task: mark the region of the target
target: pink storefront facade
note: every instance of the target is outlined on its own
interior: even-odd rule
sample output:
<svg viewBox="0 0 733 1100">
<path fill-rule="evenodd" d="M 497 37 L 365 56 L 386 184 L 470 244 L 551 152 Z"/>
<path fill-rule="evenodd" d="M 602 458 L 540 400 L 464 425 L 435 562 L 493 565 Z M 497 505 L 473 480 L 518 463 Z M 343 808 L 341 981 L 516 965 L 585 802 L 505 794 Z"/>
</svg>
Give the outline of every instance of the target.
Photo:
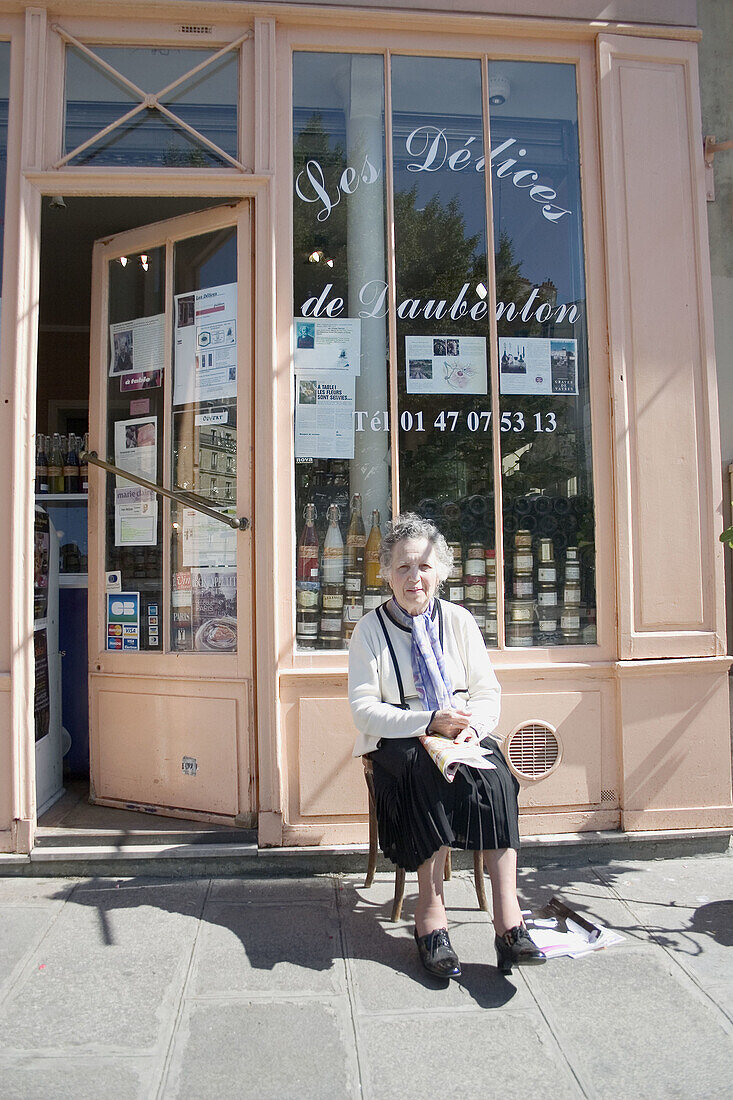
<svg viewBox="0 0 733 1100">
<path fill-rule="evenodd" d="M 355 621 L 386 596 L 371 557 L 391 515 L 408 508 L 432 517 L 455 549 L 448 594 L 476 615 L 503 689 L 500 733 L 520 784 L 523 835 L 733 828 L 720 450 L 694 6 L 668 3 L 603 5 L 567 0 L 547 20 L 533 3 L 408 6 L 359 4 L 61 2 L 51 7 L 0 0 L 1 100 L 6 104 L 0 413 L 7 465 L 0 498 L 0 852 L 26 854 L 54 790 L 39 794 L 46 740 L 56 726 L 69 771 L 88 776 L 91 800 L 102 805 L 257 829 L 260 847 L 355 845 L 367 840 L 367 796 L 347 701 L 348 640 Z M 48 583 L 39 564 L 52 539 L 61 541 L 60 576 Z M 55 474 L 56 436 L 65 443 L 61 475 Z M 91 460 L 78 463 L 86 433 Z"/>
</svg>

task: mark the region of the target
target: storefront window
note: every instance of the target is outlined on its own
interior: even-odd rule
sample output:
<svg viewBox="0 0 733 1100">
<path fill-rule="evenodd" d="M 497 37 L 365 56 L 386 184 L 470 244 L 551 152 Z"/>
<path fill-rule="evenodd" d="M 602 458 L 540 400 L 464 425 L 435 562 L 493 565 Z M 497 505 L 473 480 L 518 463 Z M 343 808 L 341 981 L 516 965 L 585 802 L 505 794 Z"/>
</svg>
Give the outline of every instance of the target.
<svg viewBox="0 0 733 1100">
<path fill-rule="evenodd" d="M 156 248 L 147 253 L 111 260 L 109 267 L 109 361 L 107 387 L 107 454 L 112 456 L 115 465 L 152 483 L 162 483 L 164 414 L 163 379 L 165 287 L 165 248 Z M 118 576 L 119 600 L 107 593 L 107 650 L 117 651 L 161 650 L 163 578 L 161 499 L 153 492 L 116 475 L 106 477 L 107 546 L 106 569 Z"/>
<path fill-rule="evenodd" d="M 108 67 L 73 45 L 66 50 L 66 83 L 65 152 L 69 154 L 110 126 L 114 127 L 71 159 L 73 165 L 141 165 L 163 167 L 227 167 L 229 162 L 179 124 L 179 119 L 231 156 L 237 158 L 238 51 L 234 49 L 189 77 L 185 76 L 214 54 L 214 50 L 93 46 L 93 54 Z M 139 104 L 146 93 L 156 94 L 183 77 L 187 77 L 160 98 L 161 105 L 173 114 L 173 118 L 153 107 L 143 109 L 126 121 L 118 121 Z"/>
<path fill-rule="evenodd" d="M 498 343 L 507 645 L 514 646 L 581 644 L 596 642 L 594 523 L 589 380 L 575 68 L 571 65 L 530 62 L 491 62 L 489 80 Z"/>
<path fill-rule="evenodd" d="M 0 42 L 0 322 L 1 324 L 2 290 L 4 219 L 7 153 L 8 120 L 9 104 L 10 56 L 10 42 Z"/>
<path fill-rule="evenodd" d="M 454 550 L 454 567 L 444 595 L 472 610 L 488 645 L 497 645 L 497 606 L 490 386 L 485 172 L 479 170 L 484 154 L 481 65 L 478 60 L 395 57 L 392 63 L 393 138 L 399 423 L 399 478 L 401 510 L 412 510 L 437 522 Z"/>
<path fill-rule="evenodd" d="M 434 519 L 454 549 L 454 567 L 444 594 L 472 611 L 488 646 L 532 647 L 595 643 L 594 518 L 575 66 L 532 62 L 489 62 L 486 87 L 480 60 L 397 56 L 391 62 L 393 193 L 396 296 L 397 439 L 393 441 L 400 507 Z M 354 540 L 369 535 L 368 513 L 376 506 L 385 520 L 389 468 L 385 320 L 391 305 L 384 271 L 384 211 L 381 59 L 297 53 L 294 68 L 294 325 L 298 644 L 309 649 L 344 646 L 349 601 L 364 589 L 355 617 L 383 596 L 355 556 Z M 496 317 L 489 311 L 487 162 L 492 175 Z M 350 370 L 358 340 L 360 369 L 355 380 Z M 491 149 L 483 146 L 487 125 Z"/>
<path fill-rule="evenodd" d="M 174 291 L 173 486 L 234 517 L 236 512 L 237 400 L 237 339 L 236 328 L 237 296 L 237 234 L 233 227 L 178 242 L 174 252 Z M 233 653 L 237 648 L 237 531 L 191 507 L 172 505 L 171 596 L 171 649 L 178 651 Z M 196 370 L 181 369 L 193 360 Z"/>
<path fill-rule="evenodd" d="M 296 524 L 298 533 L 296 637 L 300 649 L 338 649 L 344 647 L 363 612 L 386 598 L 377 566 L 381 529 L 391 515 L 387 301 L 385 242 L 384 59 L 365 55 L 297 53 L 294 58 L 294 343 Z"/>
</svg>

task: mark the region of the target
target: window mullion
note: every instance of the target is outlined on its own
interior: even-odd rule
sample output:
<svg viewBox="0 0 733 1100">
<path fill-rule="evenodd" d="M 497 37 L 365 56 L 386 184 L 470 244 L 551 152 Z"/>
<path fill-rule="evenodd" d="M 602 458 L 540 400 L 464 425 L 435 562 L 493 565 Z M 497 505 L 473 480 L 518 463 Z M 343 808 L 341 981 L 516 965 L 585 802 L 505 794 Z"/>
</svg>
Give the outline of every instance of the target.
<svg viewBox="0 0 733 1100">
<path fill-rule="evenodd" d="M 221 148 L 160 103 L 155 102 L 154 107 L 162 114 L 173 121 L 191 135 L 214 151 L 218 155 L 227 161 L 242 172 L 247 170 L 241 162 L 232 157 Z"/>
<path fill-rule="evenodd" d="M 481 63 L 482 71 L 482 107 L 485 157 L 485 183 L 487 262 L 487 298 L 489 309 L 489 369 L 491 402 L 493 483 L 494 489 L 494 503 L 497 623 L 498 629 L 497 644 L 499 648 L 505 648 L 505 586 L 503 520 L 503 486 L 501 452 L 498 335 L 496 316 L 497 289 L 496 284 L 494 224 L 493 217 L 493 183 L 491 169 L 491 139 L 488 94 L 488 58 L 483 54 Z"/>
<path fill-rule="evenodd" d="M 399 434 L 398 355 L 396 313 L 396 268 L 395 251 L 393 145 L 391 79 L 391 52 L 387 50 L 384 57 L 385 69 L 385 159 L 387 215 L 387 249 L 386 253 L 388 292 L 389 389 L 392 514 L 396 516 L 400 513 L 400 493 L 398 444 Z"/>
<path fill-rule="evenodd" d="M 92 136 L 80 145 L 52 165 L 53 169 L 58 169 L 62 167 L 86 149 L 99 141 L 105 137 L 110 133 L 146 109 L 146 103 L 144 102 L 139 104 L 124 115 L 110 124 L 102 130 Z"/>
<path fill-rule="evenodd" d="M 156 99 L 159 99 L 167 95 L 176 88 L 197 74 L 206 67 L 210 65 L 227 53 L 240 46 L 247 40 L 252 37 L 252 32 L 248 31 L 236 40 L 226 45 L 209 57 L 200 62 L 199 64 L 156 93 Z"/>
<path fill-rule="evenodd" d="M 83 43 L 75 38 L 58 25 L 54 25 L 52 29 L 66 42 L 76 47 L 112 76 L 116 78 L 144 102 L 147 94 L 130 80 Z"/>
</svg>

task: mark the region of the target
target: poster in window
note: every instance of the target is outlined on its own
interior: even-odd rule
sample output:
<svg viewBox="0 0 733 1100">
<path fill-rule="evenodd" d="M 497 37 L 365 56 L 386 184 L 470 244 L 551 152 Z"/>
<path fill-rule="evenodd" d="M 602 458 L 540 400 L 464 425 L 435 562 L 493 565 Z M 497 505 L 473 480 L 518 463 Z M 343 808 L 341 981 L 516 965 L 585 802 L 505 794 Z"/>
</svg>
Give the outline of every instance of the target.
<svg viewBox="0 0 733 1100">
<path fill-rule="evenodd" d="M 294 365 L 296 372 L 314 375 L 319 372 L 346 371 L 358 376 L 360 372 L 361 338 L 361 323 L 359 319 L 343 318 L 309 318 L 295 317 L 294 322 Z"/>
<path fill-rule="evenodd" d="M 558 339 L 515 337 L 499 337 L 499 358 L 500 392 L 506 394 L 538 395 L 553 396 L 578 394 L 577 360 L 577 341 L 573 339 Z"/>
<path fill-rule="evenodd" d="M 117 421 L 114 426 L 115 465 L 151 482 L 156 482 L 157 464 L 157 416 L 151 416 Z M 117 488 L 129 487 L 133 484 L 117 476 Z"/>
<path fill-rule="evenodd" d="M 321 458 L 354 459 L 354 422 L 355 376 L 345 371 L 334 371 L 311 376 L 307 373 L 295 373 L 295 458 Z"/>
<path fill-rule="evenodd" d="M 486 338 L 454 335 L 405 336 L 406 388 L 408 394 L 478 394 L 483 395 L 487 393 L 487 369 Z"/>
<path fill-rule="evenodd" d="M 48 734 L 50 727 L 50 696 L 48 654 L 47 631 L 39 628 L 34 634 L 35 677 L 34 706 L 35 742 L 39 741 Z"/>
<path fill-rule="evenodd" d="M 157 546 L 157 525 L 158 507 L 156 494 L 152 491 L 134 485 L 127 488 L 115 488 L 115 546 Z"/>
<path fill-rule="evenodd" d="M 231 283 L 175 296 L 175 362 L 173 404 L 177 406 L 198 402 L 222 400 L 237 397 L 237 283 Z"/>
<path fill-rule="evenodd" d="M 235 652 L 237 647 L 237 569 L 205 567 L 191 569 L 192 626 L 194 650 L 204 652 Z"/>
<path fill-rule="evenodd" d="M 134 319 L 110 325 L 110 364 L 109 373 L 111 377 L 139 375 L 142 380 L 156 374 L 159 381 L 135 385 L 128 388 L 146 388 L 150 385 L 159 383 L 160 375 L 164 362 L 164 351 L 165 317 L 163 313 L 155 316 Z"/>
</svg>

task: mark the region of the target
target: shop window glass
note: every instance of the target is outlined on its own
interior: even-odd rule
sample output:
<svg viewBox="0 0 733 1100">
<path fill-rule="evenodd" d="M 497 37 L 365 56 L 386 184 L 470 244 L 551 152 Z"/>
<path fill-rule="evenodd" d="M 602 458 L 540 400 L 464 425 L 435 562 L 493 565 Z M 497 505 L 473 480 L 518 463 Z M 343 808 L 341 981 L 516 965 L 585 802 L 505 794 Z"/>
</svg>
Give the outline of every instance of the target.
<svg viewBox="0 0 733 1100">
<path fill-rule="evenodd" d="M 156 108 L 146 108 L 127 121 L 114 125 L 141 102 L 141 97 L 114 74 L 119 73 L 144 93 L 156 94 L 214 54 L 214 50 L 93 46 L 93 53 L 115 71 L 108 70 L 74 45 L 66 47 L 65 130 L 65 153 L 70 153 L 109 126 L 115 127 L 69 161 L 75 165 L 141 165 L 161 167 L 227 167 L 229 162 Z M 163 106 L 230 156 L 237 158 L 238 50 L 233 50 L 188 78 L 160 99 Z"/>
<path fill-rule="evenodd" d="M 454 567 L 444 594 L 471 610 L 488 646 L 530 647 L 596 643 L 594 520 L 588 358 L 575 67 L 545 62 L 490 62 L 486 86 L 480 60 L 398 56 L 391 59 L 396 336 L 397 419 L 394 442 L 400 507 L 433 518 L 454 548 Z M 383 596 L 354 565 L 354 501 L 362 504 L 367 535 L 369 510 L 379 501 L 385 520 L 389 461 L 383 409 L 389 408 L 383 361 L 388 349 L 384 321 L 391 304 L 384 271 L 381 59 L 297 53 L 294 66 L 294 324 L 298 646 L 308 648 L 342 647 L 348 639 L 350 586 L 366 594 L 355 615 Z M 489 311 L 487 163 L 491 171 L 496 314 Z M 350 360 L 351 325 L 360 334 L 360 370 L 353 387 L 337 355 Z M 340 554 L 348 557 L 341 591 Z M 353 440 L 344 435 L 353 409 Z"/>
<path fill-rule="evenodd" d="M 236 510 L 237 366 L 236 306 L 237 302 L 237 234 L 233 227 L 180 241 L 174 247 L 174 371 L 172 392 L 173 414 L 172 486 L 235 518 Z M 171 650 L 230 654 L 237 650 L 237 532 L 230 527 L 185 505 L 172 504 L 171 611 Z M 225 462 L 230 476 L 226 483 L 218 474 Z"/>
<path fill-rule="evenodd" d="M 346 646 L 358 617 L 386 598 L 376 562 L 380 529 L 390 518 L 390 463 L 387 300 L 385 245 L 384 65 L 382 57 L 364 55 L 295 53 L 293 74 L 294 188 L 294 263 L 295 519 L 298 533 L 296 638 L 299 649 L 337 649 Z"/>
<path fill-rule="evenodd" d="M 489 346 L 486 209 L 481 65 L 478 60 L 396 57 L 392 61 L 393 138 L 399 428 L 398 440 L 400 507 L 434 519 L 454 548 L 454 569 L 446 585 L 445 596 L 471 609 L 489 646 L 497 643 L 496 573 Z"/>
<path fill-rule="evenodd" d="M 2 299 L 3 243 L 5 196 L 7 157 L 8 115 L 9 107 L 10 46 L 10 42 L 0 42 L 0 311 Z"/>
<path fill-rule="evenodd" d="M 490 118 L 498 340 L 503 527 L 506 597 L 506 639 L 509 646 L 582 644 L 596 642 L 594 519 L 587 330 L 575 67 L 571 65 L 504 61 L 489 63 Z"/>
<path fill-rule="evenodd" d="M 111 260 L 109 267 L 107 417 L 107 454 L 116 465 L 153 483 L 162 483 L 164 414 L 162 369 L 141 370 L 142 364 L 161 366 L 163 359 L 165 292 L 165 248 L 156 248 L 147 253 Z M 111 602 L 107 617 L 107 649 L 120 651 L 161 650 L 162 634 L 160 628 L 163 591 L 162 516 L 161 497 L 115 474 L 106 477 L 106 570 L 118 573 L 126 598 Z"/>
</svg>

